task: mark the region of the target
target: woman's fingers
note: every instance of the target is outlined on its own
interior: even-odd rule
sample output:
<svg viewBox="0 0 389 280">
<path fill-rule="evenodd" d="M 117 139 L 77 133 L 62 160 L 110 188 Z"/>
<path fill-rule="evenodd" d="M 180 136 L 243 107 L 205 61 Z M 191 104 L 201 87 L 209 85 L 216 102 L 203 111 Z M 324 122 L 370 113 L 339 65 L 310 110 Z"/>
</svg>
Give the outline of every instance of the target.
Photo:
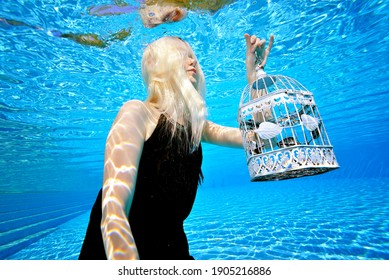
<svg viewBox="0 0 389 280">
<path fill-rule="evenodd" d="M 262 68 L 266 65 L 267 61 L 269 55 L 274 42 L 274 37 L 272 34 L 270 37 L 269 43 L 267 48 L 265 50 L 264 48 L 266 44 L 266 40 L 261 40 L 258 44 L 258 48 L 256 49 L 256 53 L 257 59 L 259 63 L 258 67 Z"/>
<path fill-rule="evenodd" d="M 246 45 L 248 49 L 251 45 L 251 36 L 249 34 L 245 33 L 244 36 L 246 40 Z"/>
<path fill-rule="evenodd" d="M 271 35 L 270 37 L 269 44 L 267 49 L 270 53 L 270 51 L 273 45 L 274 39 L 274 35 Z"/>
<path fill-rule="evenodd" d="M 246 44 L 249 50 L 254 53 L 254 52 L 259 51 L 264 48 L 266 44 L 266 41 L 267 40 L 258 38 L 256 35 L 250 35 L 246 33 L 247 34 L 244 34 L 246 40 Z M 271 40 L 271 44 L 270 48 L 272 46 L 272 42 Z M 272 41 L 272 36 L 271 39 Z"/>
<path fill-rule="evenodd" d="M 257 63 L 257 67 L 262 68 L 266 65 L 268 57 L 272 48 L 274 41 L 274 36 L 272 35 L 270 36 L 268 45 L 266 48 L 266 40 L 260 38 L 255 35 L 250 35 L 246 33 L 244 36 L 246 40 L 246 42 L 247 52 L 255 55 L 255 57 L 252 57 L 254 63 L 254 59 L 256 65 Z"/>
</svg>

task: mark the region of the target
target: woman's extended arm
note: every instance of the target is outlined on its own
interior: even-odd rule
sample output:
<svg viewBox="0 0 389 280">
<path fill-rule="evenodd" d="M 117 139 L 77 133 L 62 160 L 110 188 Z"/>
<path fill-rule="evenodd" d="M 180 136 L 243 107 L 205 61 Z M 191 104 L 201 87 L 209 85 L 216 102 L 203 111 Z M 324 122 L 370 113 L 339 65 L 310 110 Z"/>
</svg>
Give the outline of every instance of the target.
<svg viewBox="0 0 389 280">
<path fill-rule="evenodd" d="M 204 128 L 202 137 L 202 141 L 209 143 L 214 144 L 231 147 L 243 148 L 242 135 L 238 128 L 227 127 L 219 125 L 209 121 L 206 121 Z"/>
<path fill-rule="evenodd" d="M 120 110 L 114 122 L 107 139 L 105 153 L 104 176 L 102 203 L 102 215 L 101 228 L 107 259 L 139 259 L 138 253 L 128 220 L 128 216 L 134 194 L 139 162 L 143 148 L 146 132 L 146 124 L 147 114 L 145 108 L 140 101 L 128 101 Z"/>
<path fill-rule="evenodd" d="M 253 83 L 256 79 L 256 65 L 263 69 L 266 64 L 268 57 L 274 41 L 274 37 L 273 34 L 270 38 L 269 46 L 265 49 L 266 41 L 258 38 L 254 35 L 245 34 L 246 44 L 246 69 L 247 77 L 249 84 Z M 202 141 L 210 143 L 215 144 L 231 147 L 238 147 L 242 148 L 243 146 L 242 136 L 240 131 L 238 128 L 226 127 L 218 125 L 207 120 L 203 132 Z"/>
</svg>

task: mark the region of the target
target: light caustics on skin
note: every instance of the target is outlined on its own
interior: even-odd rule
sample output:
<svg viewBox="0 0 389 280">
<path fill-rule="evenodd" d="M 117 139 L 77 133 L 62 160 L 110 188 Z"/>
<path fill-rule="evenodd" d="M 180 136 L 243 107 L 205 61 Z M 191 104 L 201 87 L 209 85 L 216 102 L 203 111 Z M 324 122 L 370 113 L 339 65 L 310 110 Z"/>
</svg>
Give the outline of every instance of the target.
<svg viewBox="0 0 389 280">
<path fill-rule="evenodd" d="M 135 185 L 137 173 L 137 168 L 138 156 L 141 152 L 140 144 L 131 143 L 131 138 L 128 137 L 128 133 L 137 133 L 140 138 L 142 133 L 136 129 L 130 129 L 126 126 L 120 123 L 128 120 L 125 112 L 122 117 L 114 124 L 108 137 L 104 170 L 104 178 L 102 208 L 102 216 L 101 227 L 106 253 L 108 259 L 138 259 L 138 253 L 128 220 L 128 215 L 135 189 Z"/>
<path fill-rule="evenodd" d="M 123 215 L 118 213 L 123 212 L 122 206 L 120 206 L 120 202 L 113 196 L 108 194 L 108 197 L 105 198 L 103 204 L 103 217 L 105 214 L 106 217 L 102 222 L 101 228 L 104 238 L 104 245 L 106 249 L 108 259 L 137 259 L 138 252 L 133 238 L 131 232 L 125 229 L 129 227 L 127 219 L 123 219 Z M 125 183 L 118 181 L 110 183 L 115 185 L 115 189 L 122 187 L 126 188 Z M 114 246 L 114 244 L 118 244 L 121 246 Z M 106 214 L 108 212 L 112 213 L 109 215 Z"/>
</svg>

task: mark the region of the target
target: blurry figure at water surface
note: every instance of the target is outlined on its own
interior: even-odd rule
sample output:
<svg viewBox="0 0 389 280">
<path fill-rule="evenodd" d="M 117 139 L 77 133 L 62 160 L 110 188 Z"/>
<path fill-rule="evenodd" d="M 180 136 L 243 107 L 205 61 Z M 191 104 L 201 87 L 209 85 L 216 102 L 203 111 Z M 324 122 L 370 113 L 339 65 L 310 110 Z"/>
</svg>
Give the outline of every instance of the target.
<svg viewBox="0 0 389 280">
<path fill-rule="evenodd" d="M 40 30 L 44 30 L 42 28 L 33 26 L 31 25 L 26 24 L 26 23 L 14 20 L 2 18 L 0 18 L 0 27 L 5 28 L 5 29 L 10 26 L 24 26 Z"/>
<path fill-rule="evenodd" d="M 80 44 L 87 46 L 92 46 L 102 48 L 108 47 L 110 43 L 117 41 L 122 41 L 126 39 L 127 37 L 131 35 L 131 29 L 123 29 L 119 31 L 104 38 L 92 33 L 83 34 L 73 33 L 63 33 L 59 31 L 50 31 L 49 34 L 57 37 L 66 38 L 74 41 Z"/>
<path fill-rule="evenodd" d="M 139 9 L 139 12 L 144 26 L 147 27 L 152 28 L 164 23 L 176 22 L 184 19 L 187 13 L 187 10 L 201 10 L 215 12 L 224 6 L 234 1 L 232 0 L 216 0 L 212 1 L 206 0 L 195 0 L 191 1 L 185 0 L 136 0 L 136 2 L 140 3 L 140 6 L 130 5 L 121 0 L 117 0 L 112 4 L 93 6 L 89 8 L 89 14 L 97 16 L 116 15 L 131 13 Z"/>
<path fill-rule="evenodd" d="M 148 28 L 152 28 L 165 23 L 178 22 L 185 18 L 187 13 L 186 9 L 191 10 L 205 10 L 213 12 L 230 3 L 234 0 L 221 0 L 211 1 L 199 0 L 195 1 L 177 0 L 136 0 L 139 4 L 138 6 L 134 5 L 128 5 L 125 1 L 117 0 L 112 4 L 93 6 L 88 9 L 89 15 L 100 16 L 119 15 L 129 13 L 139 12 L 143 25 Z M 103 37 L 93 33 L 82 33 L 62 32 L 58 30 L 48 30 L 46 34 L 57 37 L 69 39 L 82 45 L 103 48 L 109 46 L 112 42 L 119 41 L 123 41 L 130 36 L 132 28 L 128 27 L 120 30 L 106 37 Z M 15 26 L 24 26 L 44 31 L 42 27 L 33 26 L 20 21 L 10 19 L 0 18 L 0 27 Z"/>
<path fill-rule="evenodd" d="M 139 11 L 140 16 L 142 20 L 143 25 L 148 28 L 152 28 L 164 23 L 177 22 L 185 18 L 187 11 L 177 6 L 168 5 L 164 4 L 154 4 L 152 5 L 142 4 L 138 6 L 129 5 L 122 1 L 114 1 L 114 4 L 101 5 L 97 6 L 93 6 L 88 9 L 89 15 L 99 16 L 103 16 L 118 15 L 136 12 Z M 137 1 L 140 2 L 144 1 Z"/>
<path fill-rule="evenodd" d="M 111 34 L 107 37 L 102 37 L 92 33 L 87 33 L 83 34 L 77 33 L 64 33 L 60 31 L 56 30 L 51 30 L 45 32 L 49 35 L 56 37 L 69 39 L 83 45 L 88 46 L 92 46 L 101 48 L 105 48 L 111 43 L 115 41 L 124 41 L 127 37 L 131 35 L 131 28 L 127 29 L 123 29 L 115 33 Z M 45 31 L 43 28 L 35 26 L 30 25 L 20 21 L 10 19 L 0 18 L 0 27 L 5 29 L 9 27 L 14 26 L 18 27 L 19 26 L 33 28 L 33 29 Z"/>
<path fill-rule="evenodd" d="M 105 151 L 103 186 L 100 190 L 91 212 L 90 219 L 80 254 L 78 259 L 193 259 L 189 252 L 189 247 L 183 224 L 190 213 L 195 199 L 198 185 L 203 179 L 201 168 L 202 160 L 202 142 L 232 147 L 242 148 L 242 135 L 238 128 L 220 126 L 206 119 L 207 111 L 204 99 L 205 91 L 205 79 L 197 58 L 189 44 L 178 37 L 164 37 L 149 44 L 143 54 L 141 68 L 148 95 L 145 101 L 135 100 L 127 101 L 119 111 L 108 135 Z M 265 49 L 265 40 L 246 34 L 246 69 L 249 82 L 255 77 L 256 64 L 264 68 L 274 38 L 271 37 L 269 47 Z"/>
</svg>

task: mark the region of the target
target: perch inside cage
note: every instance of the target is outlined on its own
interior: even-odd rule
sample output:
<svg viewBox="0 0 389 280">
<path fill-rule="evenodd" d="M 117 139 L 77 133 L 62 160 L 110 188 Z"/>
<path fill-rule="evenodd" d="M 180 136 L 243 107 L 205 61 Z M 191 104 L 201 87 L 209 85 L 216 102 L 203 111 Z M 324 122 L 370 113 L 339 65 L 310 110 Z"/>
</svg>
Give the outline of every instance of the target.
<svg viewBox="0 0 389 280">
<path fill-rule="evenodd" d="M 246 86 L 242 94 L 238 115 L 238 120 L 242 134 L 249 172 L 252 181 L 278 180 L 318 174 L 332 170 L 339 167 L 321 117 L 313 97 L 313 93 L 309 91 L 297 81 L 289 77 L 278 75 L 267 75 L 263 73 L 254 83 Z"/>
</svg>

